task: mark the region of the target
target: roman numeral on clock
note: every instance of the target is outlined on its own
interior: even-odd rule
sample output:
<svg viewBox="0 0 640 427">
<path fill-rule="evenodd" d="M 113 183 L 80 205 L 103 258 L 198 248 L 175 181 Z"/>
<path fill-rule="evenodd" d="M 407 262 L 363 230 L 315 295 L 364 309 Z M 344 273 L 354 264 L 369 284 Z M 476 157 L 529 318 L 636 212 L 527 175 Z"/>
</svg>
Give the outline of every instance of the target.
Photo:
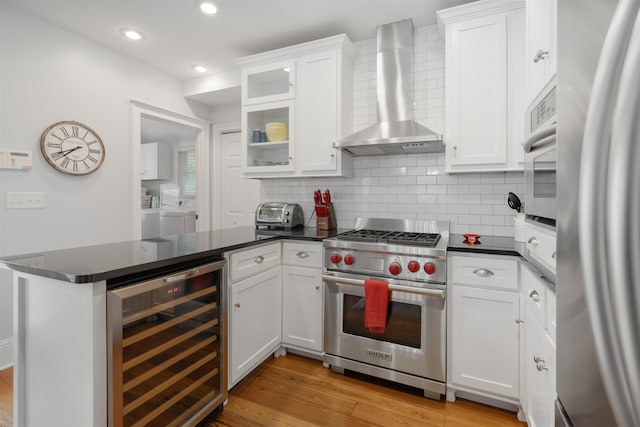
<svg viewBox="0 0 640 427">
<path fill-rule="evenodd" d="M 70 135 L 68 131 L 67 131 L 65 127 L 60 127 L 60 129 L 64 135 L 65 137 L 69 137 Z"/>
<path fill-rule="evenodd" d="M 63 168 L 67 168 L 68 164 L 70 163 L 70 159 L 65 157 L 62 161 L 61 164 L 61 165 Z"/>
</svg>

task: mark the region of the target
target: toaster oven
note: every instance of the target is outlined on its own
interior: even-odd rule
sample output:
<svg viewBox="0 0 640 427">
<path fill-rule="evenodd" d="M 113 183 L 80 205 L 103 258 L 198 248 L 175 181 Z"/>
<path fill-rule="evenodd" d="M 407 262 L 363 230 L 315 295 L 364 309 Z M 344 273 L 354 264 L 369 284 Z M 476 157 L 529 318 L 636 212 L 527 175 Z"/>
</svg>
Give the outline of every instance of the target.
<svg viewBox="0 0 640 427">
<path fill-rule="evenodd" d="M 257 207 L 255 219 L 256 228 L 262 227 L 290 229 L 304 227 L 304 217 L 302 209 L 300 205 L 280 202 L 268 202 L 262 203 Z"/>
</svg>

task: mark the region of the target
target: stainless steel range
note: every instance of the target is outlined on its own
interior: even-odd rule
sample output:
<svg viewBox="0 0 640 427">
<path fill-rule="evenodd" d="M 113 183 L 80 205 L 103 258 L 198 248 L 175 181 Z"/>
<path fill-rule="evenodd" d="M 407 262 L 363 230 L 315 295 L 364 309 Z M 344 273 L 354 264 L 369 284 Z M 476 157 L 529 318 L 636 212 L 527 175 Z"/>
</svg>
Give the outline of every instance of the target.
<svg viewBox="0 0 640 427">
<path fill-rule="evenodd" d="M 324 364 L 341 373 L 346 369 L 359 372 L 423 389 L 426 397 L 437 399 L 445 393 L 446 373 L 446 306 L 445 302 L 446 278 L 446 251 L 449 237 L 448 222 L 392 219 L 358 218 L 354 230 L 323 241 L 324 259 L 323 280 L 325 292 Z M 390 292 L 385 329 L 383 333 L 372 332 L 364 326 L 365 298 L 364 284 L 367 279 L 386 280 Z"/>
</svg>

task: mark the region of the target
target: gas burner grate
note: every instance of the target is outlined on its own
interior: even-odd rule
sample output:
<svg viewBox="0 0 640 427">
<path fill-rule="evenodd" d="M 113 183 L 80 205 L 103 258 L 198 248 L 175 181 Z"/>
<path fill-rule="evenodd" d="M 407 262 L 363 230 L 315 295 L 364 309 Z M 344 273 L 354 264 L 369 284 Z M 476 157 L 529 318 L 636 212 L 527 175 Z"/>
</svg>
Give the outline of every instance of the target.
<svg viewBox="0 0 640 427">
<path fill-rule="evenodd" d="M 365 242 L 388 243 L 396 244 L 413 245 L 435 247 L 440 238 L 440 234 L 435 233 L 402 232 L 398 231 L 394 232 L 381 230 L 372 230 L 362 229 L 360 230 L 354 230 L 338 235 L 337 238 L 341 240 Z"/>
</svg>

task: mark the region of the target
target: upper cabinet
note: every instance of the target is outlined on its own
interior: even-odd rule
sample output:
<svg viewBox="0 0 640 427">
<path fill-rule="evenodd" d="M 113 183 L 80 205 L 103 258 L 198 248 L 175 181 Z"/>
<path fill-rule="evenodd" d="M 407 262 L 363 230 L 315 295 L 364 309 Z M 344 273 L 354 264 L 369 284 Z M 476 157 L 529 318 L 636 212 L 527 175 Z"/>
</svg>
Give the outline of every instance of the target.
<svg viewBox="0 0 640 427">
<path fill-rule="evenodd" d="M 352 131 L 352 92 L 354 47 L 345 34 L 243 58 L 238 61 L 242 71 L 242 167 L 244 176 L 252 178 L 316 176 L 352 176 L 352 156 L 333 148 L 333 143 Z"/>
<path fill-rule="evenodd" d="M 526 0 L 526 105 L 530 104 L 556 72 L 557 66 L 557 0 Z"/>
<path fill-rule="evenodd" d="M 446 172 L 465 172 L 522 170 L 524 157 L 521 143 L 524 137 L 525 85 L 525 68 L 523 58 L 525 47 L 525 0 L 482 0 L 476 2 L 444 10 L 438 11 L 438 25 L 445 41 L 445 114 Z"/>
<path fill-rule="evenodd" d="M 150 143 L 141 144 L 141 180 L 167 180 L 172 179 L 172 160 L 171 155 L 172 149 L 169 144 L 156 142 Z"/>
<path fill-rule="evenodd" d="M 242 104 L 247 105 L 259 103 L 270 102 L 293 98 L 295 93 L 295 65 L 294 61 L 283 61 L 254 67 L 246 68 L 242 70 Z"/>
</svg>

